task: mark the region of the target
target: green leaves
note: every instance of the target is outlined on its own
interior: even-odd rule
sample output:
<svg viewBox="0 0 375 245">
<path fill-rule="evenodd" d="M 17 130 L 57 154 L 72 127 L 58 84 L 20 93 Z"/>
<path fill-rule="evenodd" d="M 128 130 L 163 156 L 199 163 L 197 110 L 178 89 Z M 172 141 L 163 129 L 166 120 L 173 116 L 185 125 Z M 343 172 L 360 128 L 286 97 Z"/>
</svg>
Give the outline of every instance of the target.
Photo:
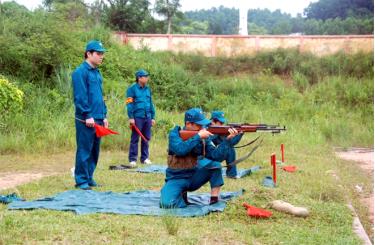
<svg viewBox="0 0 375 245">
<path fill-rule="evenodd" d="M 9 116 L 14 113 L 16 113 L 22 110 L 23 108 L 23 99 L 24 93 L 13 84 L 11 83 L 6 79 L 0 76 L 0 114 L 2 118 L 3 119 L 8 116 Z"/>
</svg>

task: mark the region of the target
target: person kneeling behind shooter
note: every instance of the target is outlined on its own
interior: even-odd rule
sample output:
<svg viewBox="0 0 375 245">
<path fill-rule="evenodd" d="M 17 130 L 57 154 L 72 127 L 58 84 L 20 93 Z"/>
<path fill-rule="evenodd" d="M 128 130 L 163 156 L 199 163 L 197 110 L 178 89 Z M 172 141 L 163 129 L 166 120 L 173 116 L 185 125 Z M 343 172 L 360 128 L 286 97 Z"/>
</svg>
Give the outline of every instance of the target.
<svg viewBox="0 0 375 245">
<path fill-rule="evenodd" d="M 236 153 L 234 148 L 232 147 L 229 151 L 227 155 L 226 162 L 228 166 L 226 170 L 226 176 L 230 178 L 237 178 L 237 169 L 236 165 L 230 166 L 228 165 L 236 160 Z M 224 116 L 224 112 L 220 111 L 212 111 L 210 121 L 211 119 L 211 125 L 214 126 L 223 126 L 227 121 L 225 117 Z M 216 145 L 219 145 L 224 139 L 225 141 L 225 136 L 217 135 L 215 135 L 211 137 L 212 142 Z M 240 133 L 231 139 L 231 145 L 233 146 L 239 143 L 244 133 Z"/>
<path fill-rule="evenodd" d="M 184 130 L 200 131 L 192 137 L 184 141 L 180 135 L 181 128 L 177 126 L 169 132 L 168 166 L 166 172 L 166 176 L 165 183 L 161 191 L 160 207 L 165 208 L 181 208 L 186 207 L 188 203 L 187 198 L 187 192 L 195 191 L 204 185 L 205 183 L 210 182 L 211 190 L 211 195 L 210 204 L 217 203 L 221 186 L 224 184 L 220 162 L 226 159 L 228 154 L 232 148 L 231 139 L 239 133 L 233 128 L 228 130 L 229 134 L 220 144 L 215 147 L 209 138 L 212 134 L 203 127 L 211 123 L 204 115 L 201 109 L 197 108 L 192 108 L 185 112 L 185 125 Z"/>
</svg>

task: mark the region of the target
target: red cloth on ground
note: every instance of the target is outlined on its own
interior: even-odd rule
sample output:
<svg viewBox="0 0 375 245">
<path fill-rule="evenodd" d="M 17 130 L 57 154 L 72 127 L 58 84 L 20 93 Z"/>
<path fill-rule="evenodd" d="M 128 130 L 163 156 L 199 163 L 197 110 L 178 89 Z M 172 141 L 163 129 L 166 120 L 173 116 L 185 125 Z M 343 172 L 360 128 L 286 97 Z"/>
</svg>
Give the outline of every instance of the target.
<svg viewBox="0 0 375 245">
<path fill-rule="evenodd" d="M 259 208 L 252 206 L 246 203 L 243 203 L 243 206 L 247 208 L 247 215 L 251 217 L 262 218 L 270 218 L 268 217 L 272 216 L 272 212 Z"/>
<path fill-rule="evenodd" d="M 297 168 L 296 166 L 290 165 L 291 166 L 286 166 L 282 167 L 283 170 L 289 172 L 295 172 Z"/>
</svg>

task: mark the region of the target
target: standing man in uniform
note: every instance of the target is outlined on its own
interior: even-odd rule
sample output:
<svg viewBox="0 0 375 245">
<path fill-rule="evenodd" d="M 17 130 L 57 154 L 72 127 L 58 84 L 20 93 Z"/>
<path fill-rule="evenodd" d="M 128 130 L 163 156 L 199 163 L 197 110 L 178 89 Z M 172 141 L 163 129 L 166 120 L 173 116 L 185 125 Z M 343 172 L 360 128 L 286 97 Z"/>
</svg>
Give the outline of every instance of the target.
<svg viewBox="0 0 375 245">
<path fill-rule="evenodd" d="M 202 187 L 205 183 L 209 182 L 211 187 L 211 193 L 210 204 L 218 203 L 219 199 L 220 188 L 224 184 L 220 162 L 226 159 L 228 153 L 232 147 L 231 143 L 231 139 L 239 133 L 231 127 L 228 131 L 229 135 L 216 147 L 212 144 L 210 137 L 213 135 L 203 127 L 211 123 L 205 116 L 200 108 L 193 108 L 185 112 L 185 125 L 184 130 L 193 131 L 198 132 L 194 136 L 184 141 L 180 135 L 181 128 L 178 126 L 171 130 L 169 136 L 168 163 L 168 167 L 166 171 L 166 176 L 165 183 L 161 191 L 160 206 L 163 208 L 181 208 L 186 207 L 189 203 L 187 197 L 187 192 L 194 191 Z"/>
<path fill-rule="evenodd" d="M 75 110 L 76 142 L 77 146 L 75 168 L 74 174 L 75 176 L 76 187 L 85 190 L 90 190 L 98 185 L 93 178 L 93 175 L 98 162 L 100 147 L 100 138 L 96 137 L 94 126 L 95 123 L 108 128 L 108 122 L 106 117 L 107 113 L 107 109 L 103 98 L 102 77 L 97 67 L 102 63 L 106 49 L 105 49 L 100 41 L 96 40 L 92 40 L 87 43 L 84 56 L 85 60 L 72 74 L 73 91 L 74 97 Z"/>
<path fill-rule="evenodd" d="M 228 166 L 226 170 L 226 176 L 230 178 L 237 178 L 237 169 L 236 165 L 232 166 L 228 165 L 236 160 L 236 153 L 234 147 L 230 148 L 228 153 L 226 159 L 225 159 Z M 214 126 L 223 126 L 226 122 L 227 121 L 224 116 L 224 112 L 220 111 L 212 111 L 210 121 L 211 119 L 211 125 Z M 221 142 L 225 140 L 225 136 L 215 135 L 211 138 L 212 141 L 215 145 L 219 145 Z M 231 139 L 231 145 L 234 146 L 240 141 L 243 135 L 243 133 L 241 133 Z"/>
<path fill-rule="evenodd" d="M 149 157 L 149 144 L 148 142 L 151 138 L 151 127 L 155 125 L 155 109 L 153 104 L 152 97 L 151 89 L 147 85 L 149 77 L 149 73 L 143 69 L 139 69 L 135 74 L 136 82 L 131 85 L 127 90 L 126 95 L 127 115 L 128 113 L 129 122 L 132 128 L 132 132 L 129 150 L 129 164 L 132 166 L 136 166 L 137 162 L 138 152 L 138 144 L 140 136 L 134 128 L 137 127 L 142 134 L 148 141 L 141 140 L 141 156 L 140 161 L 144 164 L 150 164 L 152 163 Z"/>
</svg>

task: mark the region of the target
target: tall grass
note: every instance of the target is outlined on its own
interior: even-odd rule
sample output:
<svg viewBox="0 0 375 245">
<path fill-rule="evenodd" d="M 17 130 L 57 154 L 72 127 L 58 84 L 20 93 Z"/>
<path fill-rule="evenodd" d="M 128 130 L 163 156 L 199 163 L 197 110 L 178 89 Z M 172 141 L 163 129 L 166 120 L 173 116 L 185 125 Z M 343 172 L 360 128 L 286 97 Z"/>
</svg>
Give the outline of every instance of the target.
<svg viewBox="0 0 375 245">
<path fill-rule="evenodd" d="M 304 145 L 319 145 L 323 144 L 369 146 L 373 146 L 373 95 L 374 85 L 372 80 L 373 68 L 373 57 L 369 55 L 355 55 L 349 56 L 342 54 L 320 58 L 305 54 L 301 54 L 294 50 L 280 50 L 258 54 L 253 57 L 225 58 L 207 58 L 198 56 L 176 55 L 167 52 L 153 53 L 147 50 L 136 51 L 129 47 L 112 44 L 107 52 L 104 64 L 101 68 L 104 79 L 105 96 L 109 112 L 108 117 L 111 127 L 120 132 L 120 136 L 102 140 L 104 149 L 127 150 L 130 135 L 125 108 L 124 97 L 126 89 L 134 80 L 134 71 L 142 67 L 151 73 L 150 82 L 157 110 L 157 124 L 153 130 L 154 140 L 165 139 L 168 131 L 174 124 L 182 124 L 183 111 L 190 107 L 202 107 L 206 112 L 219 109 L 225 111 L 230 121 L 247 122 L 281 123 L 288 127 L 288 137 L 284 140 Z M 0 142 L 0 152 L 64 151 L 75 148 L 74 108 L 72 98 L 71 79 L 72 65 L 62 65 L 57 67 L 51 80 L 54 87 L 38 85 L 43 83 L 32 83 L 9 76 L 10 81 L 14 82 L 25 92 L 25 105 L 22 113 L 17 113 L 1 123 Z"/>
<path fill-rule="evenodd" d="M 373 108 L 371 99 L 373 88 L 372 79 L 347 79 L 343 77 L 328 77 L 320 83 L 310 87 L 302 95 L 297 88 L 285 85 L 282 80 L 276 77 L 264 75 L 253 78 L 235 80 L 228 78 L 221 81 L 212 80 L 207 84 L 213 91 L 214 96 L 203 107 L 208 111 L 219 109 L 225 111 L 230 121 L 245 122 L 279 123 L 288 127 L 287 135 L 282 137 L 287 143 L 296 144 L 302 146 L 332 144 L 340 146 L 371 146 L 373 142 Z M 6 130 L 2 130 L 0 137 L 0 153 L 12 152 L 61 151 L 75 149 L 74 108 L 69 94 L 61 95 L 59 91 L 33 87 L 26 90 L 26 110 L 21 114 L 16 114 L 6 122 Z M 120 150 L 127 150 L 130 136 L 125 108 L 124 97 L 113 94 L 108 94 L 107 99 L 110 127 L 120 132 L 120 136 L 104 138 L 103 145 L 104 149 Z M 168 111 L 157 108 L 157 124 L 153 130 L 153 141 L 165 140 L 168 132 L 173 126 L 182 124 L 183 113 L 178 111 Z M 156 105 L 162 99 L 155 96 Z"/>
<path fill-rule="evenodd" d="M 296 49 L 278 49 L 273 51 L 259 53 L 254 56 L 249 56 L 226 58 L 223 57 L 213 58 L 195 55 L 179 54 L 175 58 L 179 63 L 183 64 L 185 68 L 194 72 L 201 72 L 205 74 L 212 74 L 217 76 L 234 75 L 245 73 L 267 73 L 290 76 L 297 72 L 305 76 L 311 84 L 317 83 L 323 78 L 327 76 L 336 76 L 355 77 L 359 78 L 364 77 L 373 77 L 373 68 L 374 59 L 371 53 L 366 54 L 362 53 L 351 55 L 347 55 L 343 53 L 322 57 L 317 57 L 308 53 L 301 53 Z"/>
</svg>

